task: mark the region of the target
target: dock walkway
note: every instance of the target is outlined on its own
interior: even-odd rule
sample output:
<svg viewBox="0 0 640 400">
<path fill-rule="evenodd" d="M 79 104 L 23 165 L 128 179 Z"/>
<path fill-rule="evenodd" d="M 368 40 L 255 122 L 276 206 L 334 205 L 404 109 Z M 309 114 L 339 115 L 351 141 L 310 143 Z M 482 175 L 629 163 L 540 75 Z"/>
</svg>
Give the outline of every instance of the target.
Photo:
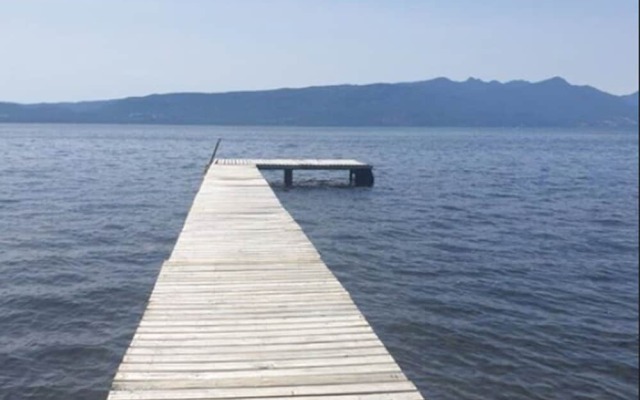
<svg viewBox="0 0 640 400">
<path fill-rule="evenodd" d="M 354 304 L 350 296 L 322 261 L 317 251 L 294 220 L 282 206 L 254 163 L 242 165 L 212 164 L 202 183 L 171 256 L 163 265 L 139 326 L 117 372 L 108 398 L 112 400 L 194 399 L 345 400 L 422 400 L 421 395 L 407 379 Z"/>
<path fill-rule="evenodd" d="M 284 170 L 284 186 L 291 186 L 293 181 L 293 170 L 349 170 L 349 182 L 359 186 L 371 187 L 374 183 L 374 179 L 371 165 L 354 160 L 334 159 L 216 159 L 213 164 L 229 166 L 254 166 L 261 170 Z"/>
</svg>

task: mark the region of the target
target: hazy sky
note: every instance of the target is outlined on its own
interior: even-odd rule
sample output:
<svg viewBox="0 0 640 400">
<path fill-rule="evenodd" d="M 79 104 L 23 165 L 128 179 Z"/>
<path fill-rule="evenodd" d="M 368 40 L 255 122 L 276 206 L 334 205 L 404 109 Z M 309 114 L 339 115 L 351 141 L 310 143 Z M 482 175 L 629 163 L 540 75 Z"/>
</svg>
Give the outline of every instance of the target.
<svg viewBox="0 0 640 400">
<path fill-rule="evenodd" d="M 180 91 L 214 92 L 332 84 L 413 81 L 445 76 L 455 80 L 463 80 L 471 76 L 486 80 L 526 79 L 536 81 L 559 75 L 576 84 L 588 84 L 615 94 L 625 94 L 638 90 L 638 5 L 636 0 L 519 0 L 361 1 L 123 0 L 0 0 L 0 100 L 25 102 L 99 99 Z"/>
</svg>

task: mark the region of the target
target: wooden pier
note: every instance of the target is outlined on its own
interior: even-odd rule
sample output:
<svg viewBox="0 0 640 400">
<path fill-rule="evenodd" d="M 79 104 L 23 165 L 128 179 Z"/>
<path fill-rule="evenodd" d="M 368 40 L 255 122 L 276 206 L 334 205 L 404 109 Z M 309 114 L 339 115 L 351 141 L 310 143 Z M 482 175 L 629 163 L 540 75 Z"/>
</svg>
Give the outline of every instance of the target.
<svg viewBox="0 0 640 400">
<path fill-rule="evenodd" d="M 294 220 L 282 206 L 254 163 L 215 162 L 207 172 L 171 256 L 163 265 L 139 326 L 117 372 L 108 398 L 112 400 L 200 399 L 339 400 L 421 400 L 421 395 L 407 379 L 353 302 L 350 296 L 322 261 L 317 251 Z"/>
<path fill-rule="evenodd" d="M 217 159 L 214 163 L 220 165 L 234 166 L 247 165 L 254 166 L 261 170 L 284 170 L 284 182 L 287 187 L 291 186 L 293 182 L 293 170 L 349 170 L 349 183 L 359 187 L 369 187 L 374 185 L 374 179 L 371 165 L 354 160 L 330 159 Z"/>
</svg>

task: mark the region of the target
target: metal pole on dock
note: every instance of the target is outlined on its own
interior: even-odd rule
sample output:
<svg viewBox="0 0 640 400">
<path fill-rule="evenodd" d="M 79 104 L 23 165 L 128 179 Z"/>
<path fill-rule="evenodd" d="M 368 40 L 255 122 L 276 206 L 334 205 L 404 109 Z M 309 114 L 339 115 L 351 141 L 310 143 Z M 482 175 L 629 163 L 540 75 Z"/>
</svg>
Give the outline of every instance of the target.
<svg viewBox="0 0 640 400">
<path fill-rule="evenodd" d="M 211 156 L 210 160 L 205 169 L 204 173 L 206 174 L 208 171 L 214 160 L 221 141 L 221 138 L 219 138 L 216 143 L 214 150 Z"/>
</svg>

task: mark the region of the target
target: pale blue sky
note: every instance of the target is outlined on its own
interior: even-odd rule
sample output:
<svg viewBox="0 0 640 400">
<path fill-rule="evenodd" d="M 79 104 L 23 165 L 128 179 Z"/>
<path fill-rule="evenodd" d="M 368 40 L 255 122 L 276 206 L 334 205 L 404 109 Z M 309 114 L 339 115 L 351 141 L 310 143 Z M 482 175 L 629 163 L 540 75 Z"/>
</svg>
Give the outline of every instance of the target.
<svg viewBox="0 0 640 400">
<path fill-rule="evenodd" d="M 214 92 L 332 84 L 413 81 L 445 76 L 455 80 L 463 80 L 471 76 L 487 80 L 525 79 L 536 81 L 559 75 L 576 84 L 588 84 L 615 94 L 625 94 L 638 90 L 638 6 L 636 0 L 556 0 L 326 1 L 104 0 L 0 0 L 0 100 L 24 102 L 88 100 L 181 91 Z"/>
</svg>

